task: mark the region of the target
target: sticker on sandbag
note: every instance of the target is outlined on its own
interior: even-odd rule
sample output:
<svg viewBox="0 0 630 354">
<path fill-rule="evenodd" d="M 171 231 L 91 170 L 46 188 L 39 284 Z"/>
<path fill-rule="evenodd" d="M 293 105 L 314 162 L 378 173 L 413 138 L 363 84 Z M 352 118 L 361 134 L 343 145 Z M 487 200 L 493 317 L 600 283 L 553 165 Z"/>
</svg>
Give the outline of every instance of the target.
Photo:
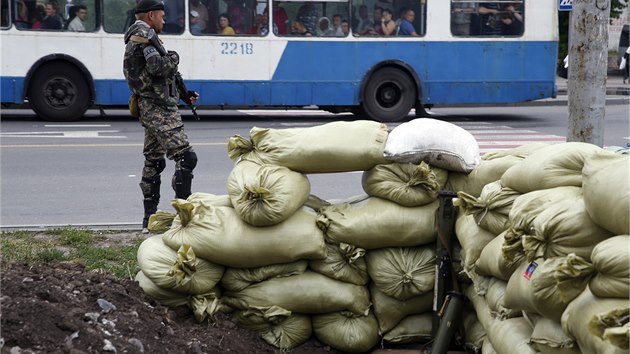
<svg viewBox="0 0 630 354">
<path fill-rule="evenodd" d="M 536 262 L 531 262 L 523 274 L 523 275 L 526 279 L 530 280 L 534 272 L 538 265 Z"/>
</svg>

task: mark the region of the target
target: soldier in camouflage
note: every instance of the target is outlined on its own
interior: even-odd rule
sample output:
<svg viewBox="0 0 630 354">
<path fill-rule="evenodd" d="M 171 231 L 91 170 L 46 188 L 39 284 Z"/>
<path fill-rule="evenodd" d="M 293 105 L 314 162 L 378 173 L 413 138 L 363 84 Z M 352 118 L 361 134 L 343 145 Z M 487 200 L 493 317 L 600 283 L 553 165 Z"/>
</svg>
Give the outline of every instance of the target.
<svg viewBox="0 0 630 354">
<path fill-rule="evenodd" d="M 157 211 L 160 197 L 161 174 L 166 164 L 165 156 L 176 163 L 172 184 L 176 198 L 186 199 L 190 195 L 194 169 L 197 163 L 197 157 L 190 144 L 183 128 L 183 123 L 178 108 L 180 95 L 187 95 L 193 104 L 198 100 L 198 93 L 190 91 L 182 93 L 178 92 L 175 82 L 175 76 L 178 72 L 179 56 L 174 50 L 166 52 L 161 48 L 156 48 L 149 40 L 151 30 L 160 33 L 164 25 L 164 3 L 156 0 L 140 0 L 135 11 L 137 21 L 125 32 L 124 40 L 126 45 L 123 66 L 124 75 L 133 94 L 136 95 L 140 121 L 145 130 L 144 147 L 143 152 L 145 159 L 140 185 L 144 199 L 143 233 L 148 232 L 148 218 Z M 161 51 L 167 55 L 160 55 Z"/>
</svg>

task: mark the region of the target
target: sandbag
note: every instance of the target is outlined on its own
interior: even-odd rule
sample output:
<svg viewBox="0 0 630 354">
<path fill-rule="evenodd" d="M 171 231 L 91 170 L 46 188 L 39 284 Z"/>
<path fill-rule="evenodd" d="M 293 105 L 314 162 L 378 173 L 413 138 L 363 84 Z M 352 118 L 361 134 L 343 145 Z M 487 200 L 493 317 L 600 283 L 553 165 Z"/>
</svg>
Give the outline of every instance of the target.
<svg viewBox="0 0 630 354">
<path fill-rule="evenodd" d="M 407 316 L 431 311 L 433 303 L 433 293 L 429 292 L 403 301 L 394 298 L 382 292 L 374 283 L 370 283 L 369 287 L 374 314 L 378 321 L 379 327 L 379 331 L 381 335 L 388 332 L 398 324 L 401 320 Z"/>
<path fill-rule="evenodd" d="M 384 151 L 384 155 L 387 160 L 398 162 L 408 162 L 416 164 L 424 161 L 431 165 L 450 171 L 469 173 L 480 163 L 478 143 L 472 134 L 459 126 L 451 123 L 429 118 L 418 118 L 401 124 L 393 129 L 388 136 Z"/>
<path fill-rule="evenodd" d="M 547 258 L 562 256 L 574 253 L 578 256 L 590 261 L 591 252 L 598 243 L 612 236 L 610 232 L 594 223 L 586 211 L 583 196 L 579 195 L 574 197 L 561 200 L 547 206 L 537 215 L 532 224 L 534 232 L 522 235 L 522 242 L 523 248 L 528 262 L 540 257 Z"/>
<path fill-rule="evenodd" d="M 582 186 L 582 169 L 589 155 L 593 153 L 601 150 L 601 148 L 595 145 L 581 142 L 566 142 L 568 143 L 554 144 L 537 150 L 527 157 L 521 162 L 507 170 L 501 178 L 501 185 L 514 189 L 522 193 L 526 193 L 537 190 L 546 189 L 562 186 Z"/>
<path fill-rule="evenodd" d="M 171 229 L 162 235 L 165 244 L 174 249 L 178 248 L 183 244 L 190 244 L 198 256 L 215 263 L 237 268 L 250 268 L 281 263 L 288 263 L 302 259 L 320 259 L 325 257 L 325 244 L 322 232 L 315 226 L 315 214 L 308 212 L 304 209 L 299 210 L 288 219 L 276 225 L 265 227 L 254 227 L 244 222 L 233 208 L 212 206 L 201 203 L 195 204 L 177 199 L 171 203 L 179 214 L 174 220 Z"/>
<path fill-rule="evenodd" d="M 370 280 L 367 270 L 367 266 L 364 258 L 365 250 L 348 244 L 342 243 L 338 245 L 326 243 L 327 253 L 326 258 L 319 260 L 311 260 L 309 263 L 309 268 L 314 271 L 322 274 L 337 280 L 358 285 L 366 285 Z"/>
<path fill-rule="evenodd" d="M 502 251 L 505 258 L 510 260 L 516 257 L 520 258 L 524 255 L 522 237 L 533 233 L 533 224 L 534 220 L 539 214 L 550 206 L 567 199 L 570 199 L 581 195 L 581 188 L 577 187 L 558 187 L 549 189 L 534 191 L 518 196 L 514 201 L 508 217 L 510 225 L 505 236 L 505 241 L 502 247 Z"/>
<path fill-rule="evenodd" d="M 594 353 L 617 354 L 628 353 L 628 347 L 623 349 L 608 341 L 603 340 L 590 322 L 598 315 L 620 311 L 622 312 L 629 308 L 630 304 L 627 299 L 609 298 L 602 298 L 594 296 L 588 287 L 584 291 L 569 304 L 563 314 L 561 320 L 562 327 L 564 331 L 575 339 L 582 353 Z"/>
<path fill-rule="evenodd" d="M 210 291 L 222 279 L 225 267 L 197 257 L 191 245 L 183 244 L 176 252 L 164 243 L 160 234 L 145 239 L 140 245 L 137 251 L 137 260 L 142 272 L 158 286 L 189 294 L 201 294 Z"/>
<path fill-rule="evenodd" d="M 499 354 L 536 354 L 536 350 L 530 346 L 529 342 L 533 330 L 523 317 L 516 317 L 501 321 L 495 319 L 487 330 L 487 334 L 495 350 Z"/>
<path fill-rule="evenodd" d="M 505 295 L 507 288 L 507 282 L 497 278 L 490 278 L 487 290 L 484 296 L 491 314 L 492 316 L 501 320 L 521 316 L 521 310 L 508 307 L 505 301 Z"/>
<path fill-rule="evenodd" d="M 435 212 L 439 203 L 436 201 L 430 204 L 418 207 L 405 207 L 384 199 L 374 197 L 370 197 L 365 200 L 355 203 L 336 204 L 320 209 L 316 222 L 318 227 L 324 231 L 327 241 L 331 243 L 347 243 L 367 250 L 386 247 L 405 247 L 422 245 L 431 243 L 435 241 L 437 234 L 435 223 Z"/>
<path fill-rule="evenodd" d="M 303 206 L 310 194 L 310 182 L 306 176 L 298 172 L 293 171 L 285 167 L 272 165 L 260 165 L 247 161 L 238 161 L 230 173 L 227 180 L 227 190 L 235 210 L 244 221 L 254 226 L 267 226 L 277 224 L 287 219 Z"/>
<path fill-rule="evenodd" d="M 490 160 L 481 160 L 480 164 L 469 174 L 449 172 L 449 176 L 447 181 L 446 188 L 456 192 L 463 192 L 476 197 L 480 196 L 484 186 L 495 181 L 500 180 L 506 170 L 522 161 L 524 157 L 507 155 L 507 156 Z"/>
<path fill-rule="evenodd" d="M 202 203 L 208 205 L 220 207 L 233 207 L 231 200 L 229 195 L 225 194 L 226 195 L 217 195 L 209 193 L 199 192 L 193 192 L 186 200 L 192 203 L 198 204 Z"/>
<path fill-rule="evenodd" d="M 585 162 L 582 172 L 584 195 L 586 209 L 594 222 L 617 235 L 630 234 L 630 155 L 621 155 L 603 151 L 590 156 Z"/>
<path fill-rule="evenodd" d="M 389 343 L 397 344 L 414 343 L 418 342 L 420 343 L 429 342 L 432 338 L 432 326 L 433 316 L 432 312 L 415 315 L 411 315 L 406 317 L 395 327 L 383 336 L 383 340 Z"/>
<path fill-rule="evenodd" d="M 174 218 L 178 214 L 161 210 L 157 211 L 149 217 L 148 229 L 151 233 L 160 234 L 165 232 L 171 228 Z M 232 204 L 228 195 L 216 195 L 208 193 L 198 192 L 193 192 L 186 200 L 193 203 L 204 203 L 210 205 L 232 207 Z"/>
<path fill-rule="evenodd" d="M 367 352 L 379 342 L 378 325 L 375 317 L 371 312 L 365 316 L 360 316 L 347 311 L 341 311 L 332 313 L 312 316 L 313 333 L 318 340 L 338 350 L 349 353 L 360 353 Z"/>
<path fill-rule="evenodd" d="M 469 286 L 464 288 L 464 293 L 474 309 L 476 315 L 479 321 L 487 332 L 495 321 L 490 312 L 488 305 L 483 296 L 479 295 L 475 290 L 473 286 Z"/>
<path fill-rule="evenodd" d="M 464 341 L 464 347 L 470 350 L 475 353 L 477 353 L 481 351 L 484 341 L 487 337 L 486 331 L 481 324 L 478 319 L 474 311 L 469 310 L 464 312 L 462 322 L 463 320 L 464 332 L 465 336 Z"/>
<path fill-rule="evenodd" d="M 218 313 L 229 313 L 233 311 L 231 307 L 220 301 L 221 293 L 219 289 L 215 288 L 208 292 L 203 294 L 193 295 L 178 292 L 160 287 L 156 285 L 141 271 L 136 274 L 135 280 L 147 295 L 165 306 L 171 307 L 186 306 L 191 309 L 195 318 L 198 322 L 202 322 L 207 318 L 213 321 L 213 317 Z"/>
<path fill-rule="evenodd" d="M 368 195 L 385 199 L 407 207 L 412 207 L 426 205 L 436 200 L 438 196 L 438 192 L 444 187 L 448 176 L 448 172 L 442 169 L 430 166 L 423 161 L 419 164 L 403 163 L 394 163 L 383 165 L 378 165 L 362 174 L 362 185 L 363 189 Z"/>
<path fill-rule="evenodd" d="M 494 151 L 488 152 L 481 156 L 482 161 L 486 160 L 488 161 L 502 158 L 508 156 L 514 156 L 524 158 L 530 155 L 536 151 L 540 149 L 550 145 L 549 143 L 539 142 L 533 142 L 510 149 Z"/>
<path fill-rule="evenodd" d="M 251 308 L 247 310 L 237 312 L 236 317 L 240 325 L 256 332 L 269 344 L 284 351 L 287 351 L 302 344 L 310 339 L 313 333 L 310 315 L 293 314 L 289 311 L 275 306 L 268 308 Z"/>
<path fill-rule="evenodd" d="M 522 261 L 524 261 L 524 254 L 517 254 L 511 259 L 507 259 L 501 250 L 505 240 L 506 230 L 488 243 L 483 249 L 478 259 L 475 263 L 474 272 L 479 275 L 494 277 L 507 281 Z"/>
<path fill-rule="evenodd" d="M 530 340 L 530 345 L 541 353 L 544 354 L 581 354 L 576 342 L 562 330 L 561 323 L 541 316 L 536 322 Z"/>
<path fill-rule="evenodd" d="M 455 234 L 461 246 L 461 254 L 463 269 L 464 272 L 470 277 L 476 262 L 481 254 L 484 247 L 497 236 L 479 227 L 476 223 L 472 215 L 468 215 L 464 213 L 460 212 L 457 217 L 455 225 Z"/>
<path fill-rule="evenodd" d="M 302 173 L 318 173 L 360 171 L 367 170 L 379 164 L 389 163 L 383 158 L 383 153 L 388 134 L 388 129 L 386 125 L 378 122 L 362 120 L 348 122 L 337 121 L 307 128 L 296 128 L 278 129 L 254 127 L 250 130 L 251 141 L 236 134 L 228 140 L 228 155 L 233 160 L 239 158 L 262 164 L 267 164 L 283 166 Z"/>
<path fill-rule="evenodd" d="M 589 284 L 591 290 L 595 296 L 602 297 L 630 298 L 630 235 L 618 235 L 603 241 L 596 245 L 591 254 L 591 259 L 596 272 Z"/>
<path fill-rule="evenodd" d="M 499 234 L 507 229 L 509 225 L 508 216 L 514 200 L 522 194 L 510 188 L 502 187 L 500 181 L 496 181 L 486 185 L 483 189 L 479 197 L 475 197 L 464 192 L 457 192 L 458 198 L 454 200 L 453 205 L 458 206 L 467 214 L 473 216 L 477 225 L 495 235 Z"/>
<path fill-rule="evenodd" d="M 279 278 L 273 278 L 252 285 L 238 292 L 225 292 L 223 299 L 225 303 L 233 307 L 245 310 L 251 307 L 270 307 L 275 305 L 293 312 L 308 314 L 320 314 L 347 310 L 360 315 L 367 315 L 370 306 L 369 293 L 366 287 L 337 281 L 315 272 L 307 271 L 302 274 Z"/>
<path fill-rule="evenodd" d="M 413 248 L 386 248 L 368 251 L 366 255 L 367 270 L 372 280 L 378 289 L 388 295 L 400 300 L 407 300 L 420 295 L 424 294 L 433 290 L 435 279 L 435 260 L 436 254 L 433 247 L 415 247 Z"/>
<path fill-rule="evenodd" d="M 227 268 L 225 271 L 220 283 L 224 289 L 232 291 L 239 291 L 254 283 L 256 283 L 275 277 L 283 277 L 300 274 L 304 273 L 304 272 L 308 266 L 308 261 L 304 260 L 300 260 L 294 262 L 264 266 L 255 268 Z"/>
<path fill-rule="evenodd" d="M 600 338 L 616 347 L 624 349 L 628 349 L 630 344 L 630 307 L 620 309 L 616 309 L 608 312 L 596 314 L 590 321 L 588 325 L 589 331 Z"/>
<path fill-rule="evenodd" d="M 592 265 L 586 262 L 581 258 L 573 254 L 565 257 L 557 257 L 546 259 L 538 259 L 533 263 L 524 262 L 514 273 L 508 282 L 505 295 L 505 303 L 507 307 L 530 312 L 535 312 L 547 318 L 559 322 L 563 312 L 569 303 L 582 292 L 587 285 L 593 271 Z"/>
</svg>

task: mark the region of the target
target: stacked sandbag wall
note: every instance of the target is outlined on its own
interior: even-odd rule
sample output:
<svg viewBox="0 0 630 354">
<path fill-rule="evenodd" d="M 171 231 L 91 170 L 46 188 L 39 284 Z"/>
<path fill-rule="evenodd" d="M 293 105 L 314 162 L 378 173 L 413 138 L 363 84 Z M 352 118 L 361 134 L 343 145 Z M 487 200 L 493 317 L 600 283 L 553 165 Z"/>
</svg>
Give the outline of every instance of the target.
<svg viewBox="0 0 630 354">
<path fill-rule="evenodd" d="M 552 145 L 533 144 L 515 149 L 483 156 L 479 167 L 466 176 L 450 174 L 448 185 L 460 188 L 454 204 L 460 207 L 456 225 L 456 235 L 462 247 L 462 267 L 472 283 L 465 292 L 487 334 L 481 353 L 627 353 L 630 328 L 628 323 L 630 278 L 630 242 L 628 234 L 630 223 L 630 156 L 613 153 L 592 145 L 583 143 L 563 143 Z M 489 174 L 484 172 L 493 160 L 517 161 L 501 173 Z M 482 187 L 473 180 L 480 176 L 486 178 Z M 489 182 L 488 175 L 497 179 Z"/>
</svg>

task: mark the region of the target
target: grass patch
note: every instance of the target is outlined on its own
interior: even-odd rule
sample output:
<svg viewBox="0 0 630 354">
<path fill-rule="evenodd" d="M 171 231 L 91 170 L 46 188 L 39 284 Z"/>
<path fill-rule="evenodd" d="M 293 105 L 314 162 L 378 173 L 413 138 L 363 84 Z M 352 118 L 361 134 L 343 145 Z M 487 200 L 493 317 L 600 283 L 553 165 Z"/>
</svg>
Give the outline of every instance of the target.
<svg viewBox="0 0 630 354">
<path fill-rule="evenodd" d="M 85 265 L 86 269 L 109 273 L 119 278 L 127 278 L 136 274 L 140 270 L 137 261 L 137 249 L 144 239 L 141 235 L 127 232 L 119 233 L 107 232 L 70 228 L 57 228 L 44 231 L 23 231 L 1 232 L 0 237 L 0 244 L 2 248 L 2 261 L 6 263 L 23 262 L 29 264 L 37 262 L 62 261 L 74 261 Z"/>
</svg>

